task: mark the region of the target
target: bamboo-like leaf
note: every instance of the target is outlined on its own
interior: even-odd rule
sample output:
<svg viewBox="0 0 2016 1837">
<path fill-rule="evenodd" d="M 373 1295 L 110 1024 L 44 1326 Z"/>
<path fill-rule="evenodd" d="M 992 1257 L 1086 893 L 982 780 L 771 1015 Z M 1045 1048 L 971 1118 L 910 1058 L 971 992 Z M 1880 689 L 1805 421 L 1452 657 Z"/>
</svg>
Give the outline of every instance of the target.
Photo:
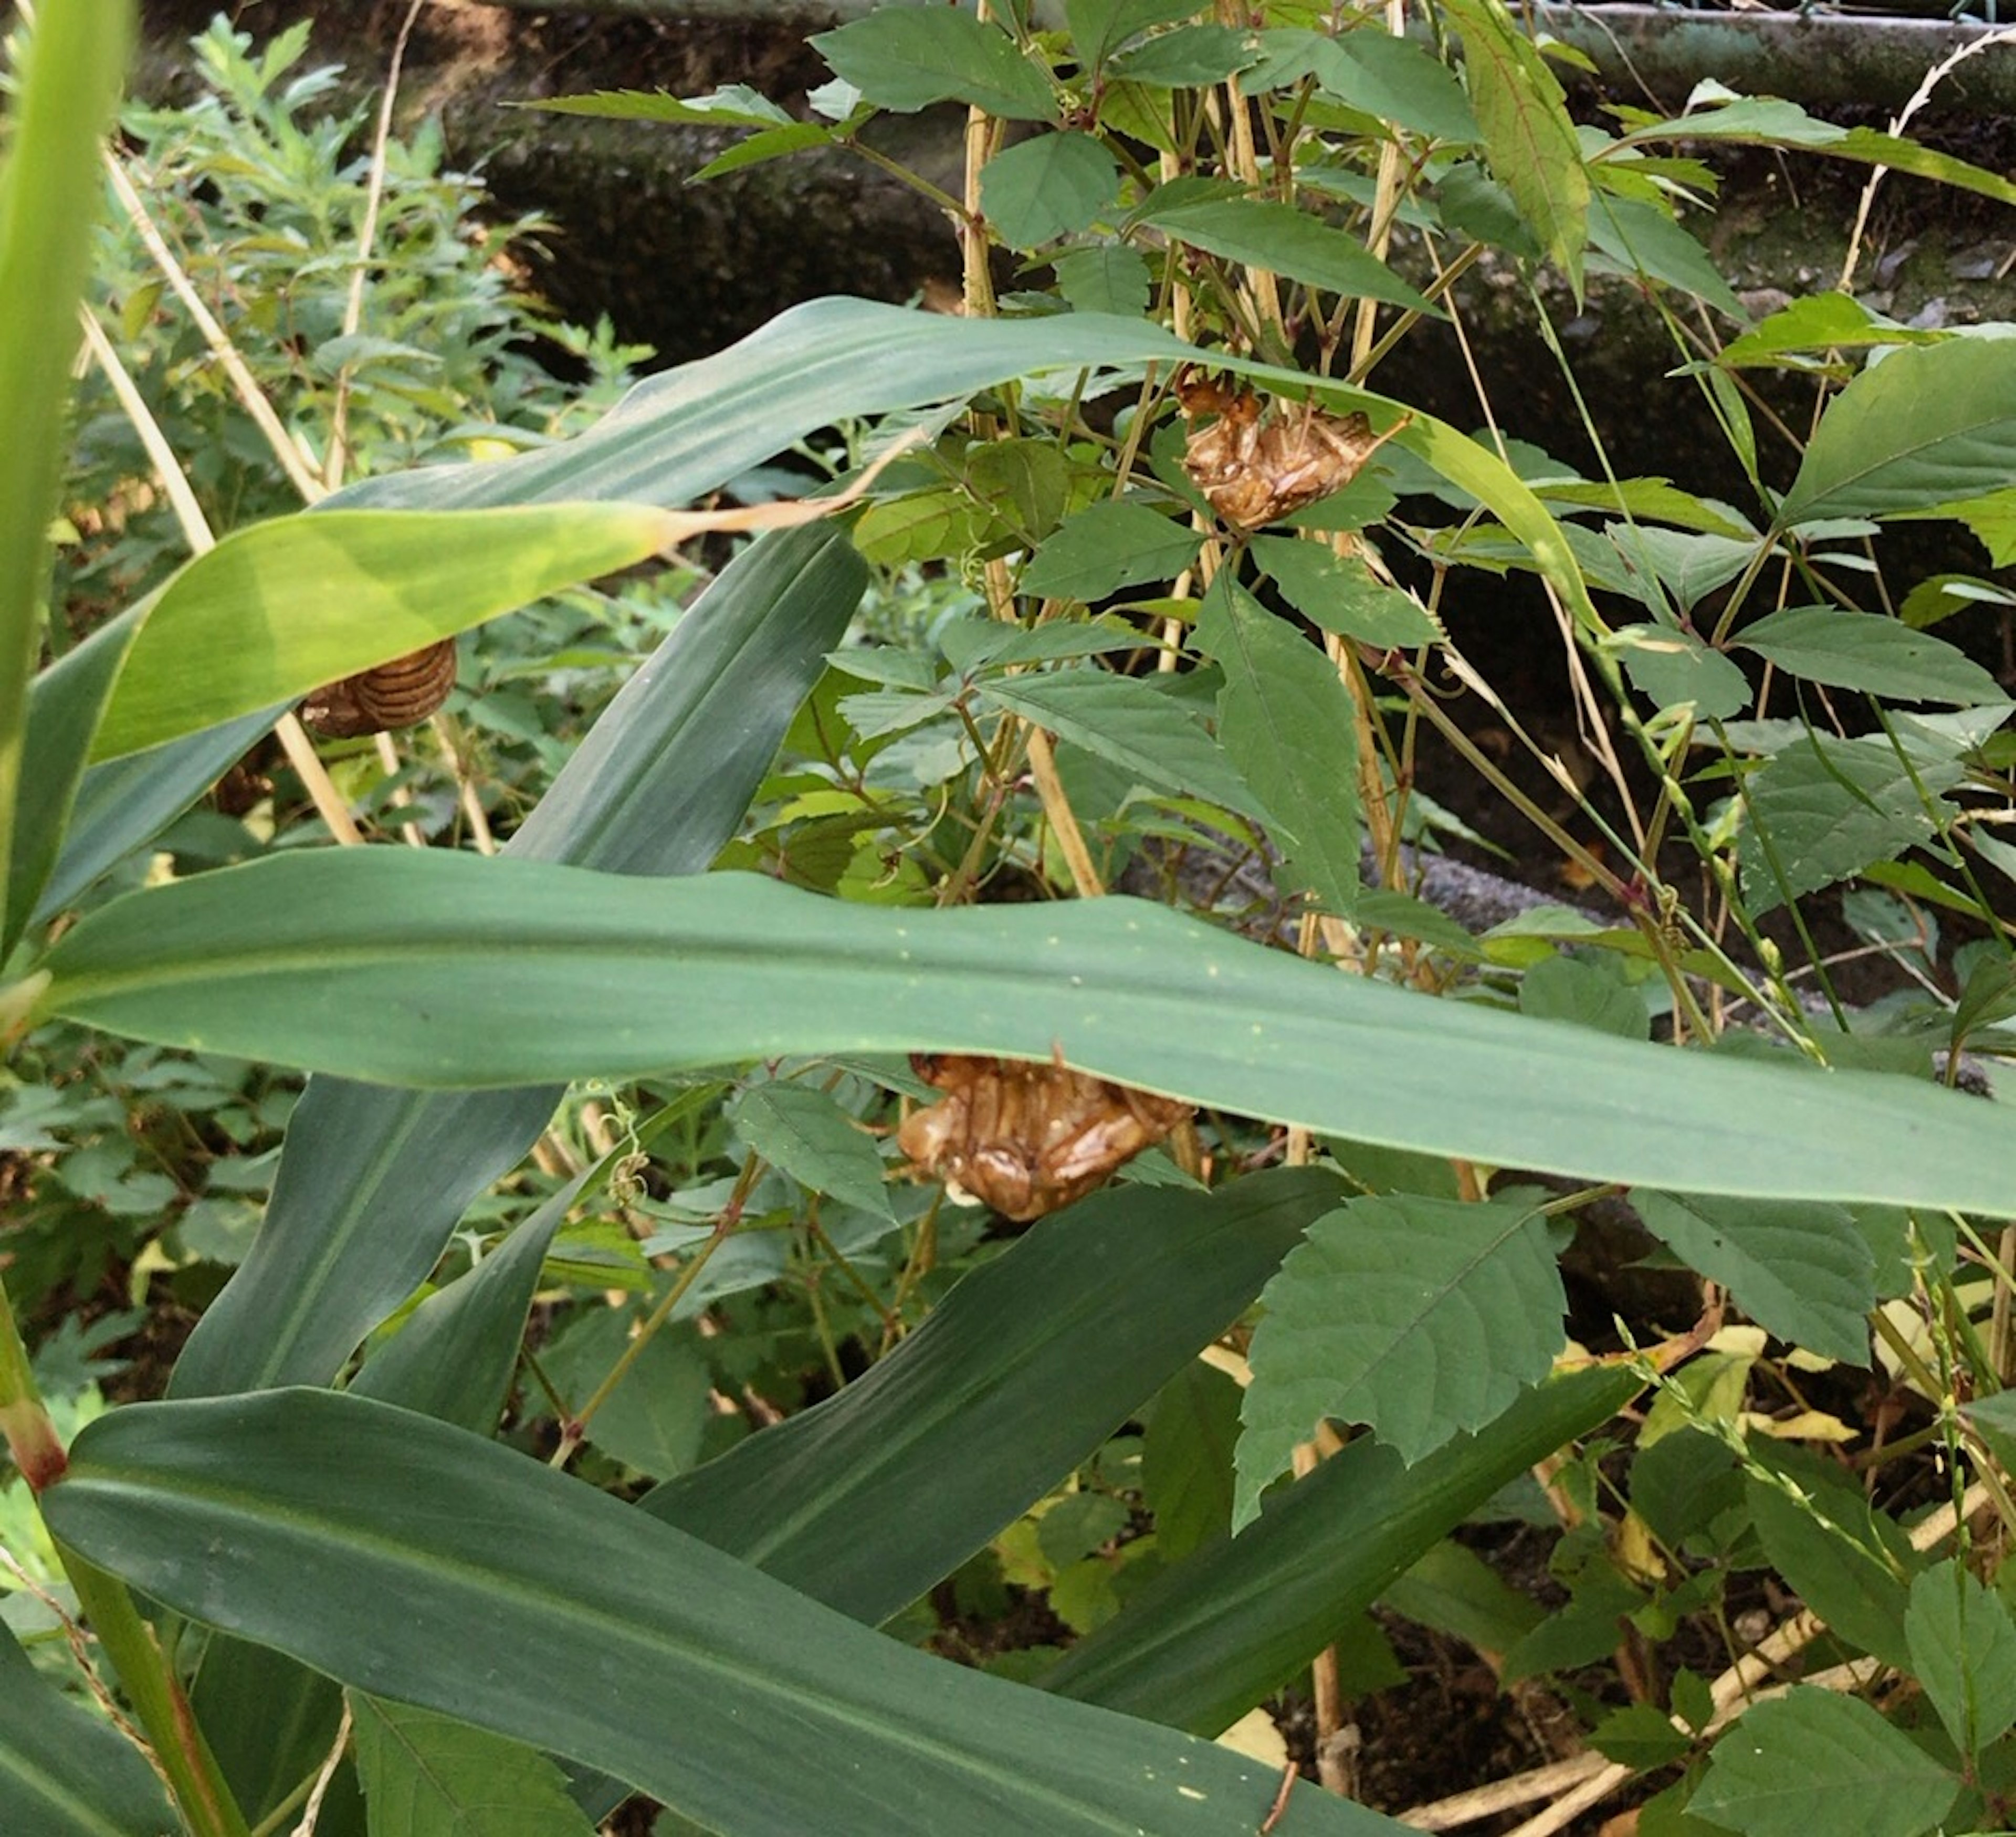
<svg viewBox="0 0 2016 1837">
<path fill-rule="evenodd" d="M 285 517 L 229 535 L 171 580 L 131 638 L 92 744 L 94 761 L 134 752 L 268 707 L 432 643 L 560 588 L 646 559 L 672 540 L 674 525 L 662 510 L 617 503 L 542 506 L 459 513 L 347 512 Z"/>
<path fill-rule="evenodd" d="M 0 167 L 0 916 L 27 905 L 6 891 L 16 852 L 13 825 L 23 785 L 28 686 L 42 635 L 40 609 L 49 528 L 56 509 L 73 356 L 80 337 L 77 313 L 104 189 L 98 170 L 101 139 L 112 117 L 134 27 L 132 0 L 63 0 L 44 8 L 13 104 L 5 166 Z"/>
<path fill-rule="evenodd" d="M 1211 1195 L 1130 1187 L 1103 1192 L 1040 1223 L 1002 1256 L 967 1275 L 898 1349 L 833 1398 L 740 1444 L 726 1455 L 646 1496 L 643 1507 L 855 1618 L 875 1624 L 923 1593 L 1067 1474 L 1245 1306 L 1309 1223 L 1336 1200 L 1334 1178 L 1310 1170 L 1275 1170 Z"/>
<path fill-rule="evenodd" d="M 1175 1837 L 1250 1837 L 1272 1805 L 1279 1776 L 1225 1750 L 964 1670 L 891 1642 L 659 1522 L 520 1454 L 427 1419 L 337 1392 L 295 1390 L 200 1403 L 133 1405 L 99 1420 L 76 1439 L 67 1475 L 43 1496 L 52 1532 L 67 1544 L 176 1611 L 275 1646 L 355 1688 L 398 1698 L 607 1770 L 726 1837 L 773 1837 L 777 1832 L 1017 1837 L 1031 1831 L 1102 1837 L 1136 1828 Z M 1373 1837 L 1395 1827 L 1361 1807 L 1307 1793 L 1283 1831 Z M 791 1731 L 792 1764 L 776 1764 L 779 1730 Z"/>
<path fill-rule="evenodd" d="M 9 1628 L 0 1623 L 0 1829 L 32 1837 L 160 1837 L 174 1828 L 175 1821 L 159 1783 L 135 1745 L 38 1673 Z"/>
<path fill-rule="evenodd" d="M 1222 1731 L 1327 1645 L 1420 1556 L 1503 1485 L 1571 1439 L 1593 1431 L 1630 1399 L 1639 1382 L 1629 1372 L 1597 1368 L 1554 1378 L 1524 1396 L 1484 1432 L 1450 1442 L 1409 1469 L 1392 1449 L 1363 1438 L 1269 1501 L 1259 1520 L 1237 1537 L 1207 1545 L 1132 1597 L 1118 1615 L 1081 1641 L 1042 1680 L 1047 1689 L 1204 1734 Z"/>
<path fill-rule="evenodd" d="M 1573 124 L 1568 114 L 1563 91 L 1540 52 L 1497 0 L 1446 0 L 1447 9 L 1463 37 L 1470 99 L 1482 131 L 1486 157 L 1547 255 L 1564 271 L 1580 298 L 1591 189 Z"/>
<path fill-rule="evenodd" d="M 853 906 L 740 873 L 651 882 L 522 860 L 389 848 L 285 855 L 130 895 L 81 920 L 49 953 L 40 1010 L 168 1043 L 430 1086 L 520 1084 L 593 1074 L 622 1077 L 791 1053 L 928 1050 L 1053 1057 L 1127 1084 L 1355 1140 L 1597 1178 L 1770 1196 L 1885 1200 L 2016 1215 L 2016 1119 L 1977 1100 L 1891 1075 L 1827 1073 L 1674 1050 L 1415 995 L 1273 951 L 1132 899 L 920 912 Z M 1451 1103 L 1451 1089 L 1491 1092 L 1489 1104 Z"/>
<path fill-rule="evenodd" d="M 469 1201 L 522 1157 L 550 1115 L 560 1093 L 553 1086 L 469 1096 L 429 1096 L 316 1078 L 293 1112 L 272 1200 L 253 1251 L 196 1327 L 174 1375 L 178 1396 L 332 1379 L 360 1339 L 425 1277 Z M 858 603 L 866 571 L 838 531 L 818 527 L 765 536 L 729 566 L 620 693 L 506 849 L 509 858 L 578 861 L 616 874 L 700 873 L 733 834 L 780 739 Z"/>
</svg>

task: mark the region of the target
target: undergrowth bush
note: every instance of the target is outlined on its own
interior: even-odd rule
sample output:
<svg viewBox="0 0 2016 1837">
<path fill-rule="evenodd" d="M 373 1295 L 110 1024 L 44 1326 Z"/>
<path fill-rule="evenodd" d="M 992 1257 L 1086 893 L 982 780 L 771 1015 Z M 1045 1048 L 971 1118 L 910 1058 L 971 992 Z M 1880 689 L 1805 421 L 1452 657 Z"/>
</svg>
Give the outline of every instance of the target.
<svg viewBox="0 0 2016 1837">
<path fill-rule="evenodd" d="M 434 141 L 369 146 L 355 119 L 320 120 L 298 36 L 260 56 L 220 27 L 200 41 L 211 99 L 134 113 L 123 157 L 314 475 L 305 512 L 213 360 L 122 232 L 83 283 L 93 135 L 111 106 L 106 9 L 44 0 L 0 196 L 0 297 L 38 276 L 38 312 L 0 330 L 0 549 L 39 553 L 56 511 L 65 561 L 0 573 L 9 1321 L 0 1403 L 20 1481 L 0 1522 L 34 1594 L 0 1659 L 7 1828 L 139 1832 L 585 1830 L 635 1789 L 665 1831 L 1314 1832 L 1393 1828 L 1256 1747 L 1250 1716 L 1316 1662 L 1307 1758 L 1324 1785 L 1398 1673 L 1395 1630 L 1452 1640 L 1568 1749 L 1492 1801 L 1561 1830 L 1629 1788 L 1643 1832 L 1873 1836 L 2004 1822 L 2016 1726 L 2016 1624 L 2005 1601 L 2012 1133 L 1993 1091 L 2013 975 L 2002 882 L 2012 706 L 1995 677 L 1931 629 L 2016 558 L 2009 329 L 1913 330 L 1854 297 L 1853 276 L 1755 319 L 1694 233 L 1713 211 L 1719 145 L 1827 155 L 1936 180 L 2007 206 L 2016 186 L 1899 137 L 1711 89 L 1681 116 L 1572 120 L 1546 54 L 1493 0 L 1440 0 L 1433 48 L 1327 11 L 1201 18 L 1183 0 L 1071 0 L 1050 30 L 1016 13 L 888 8 L 814 40 L 833 73 L 801 117 L 745 88 L 553 105 L 747 131 L 716 170 L 815 148 L 874 149 L 880 113 L 967 109 L 961 316 L 827 299 L 793 309 L 732 349 L 610 397 L 641 353 L 551 326 L 513 295 Z M 1569 382 L 1543 285 L 1629 284 L 1662 315 L 1752 488 L 1741 503 L 1681 479 L 1583 475 L 1521 442 L 1516 404 L 1481 399 L 1476 437 L 1376 391 L 1386 352 L 1427 319 L 1463 318 L 1474 271 L 1526 299 Z M 244 783 L 211 788 L 293 701 L 332 681 L 480 629 L 430 783 L 394 749 L 337 742 L 319 818 L 257 754 Z M 1519 575 L 1575 688 L 1580 771 L 1530 737 L 1534 714 L 1487 681 L 1444 616 L 1464 584 Z M 1420 787 L 1457 761 L 1579 877 L 1575 906 L 1472 877 L 1453 892 L 1438 839 L 1463 826 Z M 85 388 L 67 483 L 58 483 L 74 298 L 109 304 L 143 410 Z M 1945 520 L 1972 558 L 1928 579 L 1885 573 L 1896 519 Z M 1545 1533 L 1543 1595 L 1509 1587 L 1478 1555 L 1499 1525 Z M 795 452 L 805 503 L 681 510 Z M 207 530 L 167 520 L 143 427 L 186 459 Z M 713 530 L 757 532 L 698 593 L 661 558 Z M 1762 372 L 1809 380 L 1810 432 L 1798 440 L 1754 387 Z M 1851 1003 L 1834 973 L 1847 953 L 1892 967 L 1880 1000 Z M 563 391 L 531 360 L 535 334 L 593 372 Z"/>
</svg>

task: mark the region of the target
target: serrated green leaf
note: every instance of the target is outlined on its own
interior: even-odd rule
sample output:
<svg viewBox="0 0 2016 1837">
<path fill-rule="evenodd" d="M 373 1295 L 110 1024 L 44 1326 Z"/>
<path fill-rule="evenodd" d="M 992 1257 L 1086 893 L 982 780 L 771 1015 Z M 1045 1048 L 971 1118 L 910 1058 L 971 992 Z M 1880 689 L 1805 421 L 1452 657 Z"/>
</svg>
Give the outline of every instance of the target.
<svg viewBox="0 0 2016 1837">
<path fill-rule="evenodd" d="M 435 1713 L 352 1691 L 349 1695 L 358 1771 L 369 1811 L 371 1837 L 593 1837 L 594 1826 L 568 1795 L 561 1769 L 538 1750 Z"/>
<path fill-rule="evenodd" d="M 1797 899 L 1931 838 L 1936 826 L 1924 801 L 1957 785 L 1963 773 L 1957 762 L 1919 758 L 1909 771 L 1887 739 L 1879 736 L 1848 741 L 1812 733 L 1772 757 L 1748 782 L 1748 817 L 1738 844 L 1744 892 L 1753 913 L 1762 915 L 1787 899 Z M 1766 854 L 1759 831 L 1769 835 L 1777 866 Z"/>
<path fill-rule="evenodd" d="M 1970 1759 L 2001 1737 L 2016 1721 L 2016 1626 L 2001 1596 L 1985 1587 L 1959 1561 L 1948 1559 L 1913 1578 L 1904 1626 L 1916 1677 L 1958 1749 Z"/>
<path fill-rule="evenodd" d="M 789 124 L 754 132 L 703 165 L 692 175 L 691 182 L 698 183 L 816 147 L 833 145 L 842 137 L 837 124 L 795 120 Z"/>
<path fill-rule="evenodd" d="M 1776 1482 L 1751 1475 L 1745 1480 L 1746 1495 L 1755 1527 L 1768 1559 L 1792 1589 L 1841 1639 L 1904 1671 L 1912 1662 L 1903 1626 L 1908 1604 L 1908 1578 L 1924 1565 L 1895 1521 L 1869 1504 L 1840 1472 L 1791 1445 L 1775 1445 L 1759 1451 L 1781 1475 Z"/>
<path fill-rule="evenodd" d="M 1999 568 L 2016 565 L 2016 486 L 1934 508 L 1927 516 L 1950 516 L 1964 523 L 1988 550 L 1991 565 Z"/>
<path fill-rule="evenodd" d="M 1782 529 L 1834 517 L 1885 516 L 1964 499 L 2002 488 L 2016 468 L 2016 341 L 1997 336 L 1955 337 L 1931 346 L 1895 350 L 1869 366 L 1830 403 L 1809 442 L 1791 488 L 1780 506 L 1777 524 Z"/>
<path fill-rule="evenodd" d="M 1263 54 L 1258 32 L 1213 23 L 1187 26 L 1156 35 L 1119 53 L 1111 59 L 1110 69 L 1115 80 L 1130 81 L 1158 88 L 1180 88 L 1217 84 L 1258 63 Z"/>
<path fill-rule="evenodd" d="M 1487 160 L 1548 258 L 1563 269 L 1579 300 L 1591 191 L 1580 148 L 1560 84 L 1536 49 L 1497 0 L 1445 0 L 1447 13 L 1463 37 L 1471 103 L 1478 121 Z"/>
<path fill-rule="evenodd" d="M 981 178 L 982 211 L 1010 247 L 1025 250 L 1087 228 L 1119 196 L 1120 173 L 1116 159 L 1097 139 L 1078 131 L 1043 133 L 1003 150 L 985 166 Z"/>
<path fill-rule="evenodd" d="M 1545 1611 L 1532 1598 L 1508 1585 L 1484 1559 L 1463 1544 L 1446 1538 L 1435 1544 L 1381 1595 L 1381 1605 L 1420 1624 L 1463 1640 L 1482 1654 L 1502 1655 L 1545 1619 Z"/>
<path fill-rule="evenodd" d="M 1141 316 L 1147 312 L 1152 286 L 1152 274 L 1143 256 L 1123 243 L 1110 243 L 1071 251 L 1057 258 L 1053 265 L 1059 293 L 1075 311 Z"/>
<path fill-rule="evenodd" d="M 570 1412 L 580 1410 L 625 1355 L 636 1355 L 616 1387 L 602 1403 L 588 1424 L 586 1439 L 593 1446 L 650 1479 L 665 1480 L 687 1471 L 697 1459 L 708 1407 L 707 1365 L 690 1325 L 662 1326 L 642 1347 L 632 1347 L 639 1317 L 636 1305 L 628 1301 L 617 1307 L 599 1306 L 577 1314 L 541 1353 L 542 1368 Z M 718 1252 L 705 1273 L 714 1276 L 722 1266 Z"/>
<path fill-rule="evenodd" d="M 1755 1705 L 1717 1742 L 1706 1777 L 1690 1801 L 1691 1810 L 1747 1837 L 1809 1837 L 1817 1829 L 1832 1837 L 1918 1837 L 1939 1824 L 1958 1795 L 1960 1781 L 1873 1709 L 1857 1699 L 1809 1686 L 1796 1686 L 1783 1698 Z"/>
<path fill-rule="evenodd" d="M 747 1088 L 733 1108 L 736 1131 L 757 1154 L 815 1193 L 824 1194 L 895 1223 L 895 1218 L 885 1183 L 885 1167 L 874 1144 L 829 1093 L 814 1086 L 773 1080 Z"/>
<path fill-rule="evenodd" d="M 1323 629 L 1361 642 L 1391 649 L 1411 649 L 1437 643 L 1443 635 L 1434 619 L 1409 594 L 1374 579 L 1362 559 L 1341 557 L 1323 542 L 1262 535 L 1253 538 L 1250 546 L 1257 564 L 1296 609 Z"/>
<path fill-rule="evenodd" d="M 1226 679 L 1218 701 L 1218 736 L 1227 758 L 1269 812 L 1268 829 L 1282 856 L 1277 878 L 1286 890 L 1308 891 L 1334 915 L 1349 917 L 1355 907 L 1361 840 L 1355 707 L 1330 657 L 1232 582 L 1229 571 L 1222 571 L 1201 606 L 1195 632 L 1201 649 L 1219 664 Z"/>
<path fill-rule="evenodd" d="M 1620 628 L 1608 641 L 1633 686 L 1664 710 L 1690 704 L 1701 719 L 1719 719 L 1733 716 L 1750 704 L 1752 691 L 1741 668 L 1694 634 L 1673 625 L 1644 624 Z"/>
<path fill-rule="evenodd" d="M 1126 586 L 1172 580 L 1192 563 L 1204 538 L 1183 522 L 1137 502 L 1120 501 L 1098 503 L 1070 518 L 1042 544 L 1021 576 L 1023 590 L 1039 596 L 1089 601 L 1103 598 Z"/>
<path fill-rule="evenodd" d="M 1474 1429 L 1504 1410 L 1521 1389 L 1545 1377 L 1563 1342 L 1565 1299 L 1542 1219 L 1522 1205 L 1469 1205 L 1402 1196 L 1358 1199 L 1316 1223 L 1262 1295 L 1265 1313 L 1251 1346 L 1253 1377 L 1243 1407 L 1234 1529 L 1257 1516 L 1262 1489 L 1288 1467 L 1294 1447 L 1327 1415 L 1366 1424 L 1411 1464 L 1463 1429 Z"/>
<path fill-rule="evenodd" d="M 1791 1344 L 1859 1367 L 1869 1362 L 1867 1313 L 1876 1303 L 1874 1255 L 1852 1216 L 1840 1207 L 1724 1199 L 1640 1191 L 1633 1198 L 1646 1226 L 1698 1272 L 1727 1288 L 1739 1306 L 1768 1331 Z"/>
<path fill-rule="evenodd" d="M 852 85 L 867 103 L 901 112 L 913 112 L 941 101 L 958 100 L 1006 119 L 1042 121 L 1055 118 L 1057 98 L 1046 76 L 1000 27 L 952 9 L 903 7 L 873 13 L 807 41 L 840 78 Z"/>
<path fill-rule="evenodd" d="M 1640 1702 L 1611 1712 L 1600 1720 L 1589 1734 L 1589 1744 L 1607 1759 L 1642 1772 L 1666 1765 L 1683 1758 L 1692 1745 L 1687 1735 L 1676 1729 L 1669 1717 L 1654 1705 Z"/>
<path fill-rule="evenodd" d="M 1614 961 L 1593 962 L 1557 954 L 1544 958 L 1525 971 L 1519 989 L 1520 1011 L 1533 1018 L 1585 1026 L 1628 1039 L 1647 1039 L 1650 1034 L 1650 1014 L 1642 996 L 1618 976 Z"/>
<path fill-rule="evenodd" d="M 1976 706 L 2004 700 L 1996 679 L 1954 646 L 1891 618 L 1831 605 L 1785 607 L 1744 628 L 1733 640 L 1795 675 L 1821 683 L 1887 697 Z"/>
<path fill-rule="evenodd" d="M 1913 630 L 1923 630 L 1962 611 L 1982 603 L 2016 607 L 2016 596 L 1977 576 L 1949 572 L 1931 575 L 1913 585 L 1897 609 L 1902 624 Z"/>
<path fill-rule="evenodd" d="M 1084 64 L 1096 70 L 1111 52 L 1152 27 L 1191 19 L 1201 9 L 1202 0 L 1065 0 L 1065 17 L 1075 53 Z"/>
<path fill-rule="evenodd" d="M 1408 38 L 1373 28 L 1344 32 L 1334 38 L 1320 34 L 1313 69 L 1321 90 L 1348 106 L 1431 138 L 1456 143 L 1474 142 L 1482 131 L 1460 83 L 1431 53 Z"/>
<path fill-rule="evenodd" d="M 1770 315 L 1721 349 L 1715 361 L 1729 367 L 1773 366 L 1791 354 L 1854 349 L 1890 344 L 1933 344 L 1946 335 L 1935 331 L 1916 331 L 1884 318 L 1850 296 L 1834 291 L 1805 295 Z"/>
<path fill-rule="evenodd" d="M 1143 782 L 1162 790 L 1194 795 L 1256 819 L 1265 814 L 1255 797 L 1217 746 L 1179 702 L 1143 681 L 1095 669 L 1078 668 L 989 681 L 977 686 L 976 697 L 987 704 L 1015 713 L 1057 736 L 1136 773 Z"/>
<path fill-rule="evenodd" d="M 1439 318 L 1444 315 L 1346 232 L 1292 204 L 1259 199 L 1237 198 L 1156 208 L 1153 202 L 1140 218 L 1176 240 L 1229 261 L 1265 269 L 1327 291 L 1389 303 Z"/>
<path fill-rule="evenodd" d="M 1989 1396 L 1974 1399 L 1962 1406 L 1963 1414 L 1997 1459 L 2006 1467 L 2016 1470 L 2016 1390 L 2006 1389 Z"/>
<path fill-rule="evenodd" d="M 1748 313 L 1702 245 L 1666 211 L 1639 200 L 1618 197 L 1600 191 L 1593 198 L 1588 225 L 1589 244 L 1628 272 L 1636 272 L 1694 297 L 1741 323 L 1748 321 Z"/>
<path fill-rule="evenodd" d="M 963 473 L 967 486 L 993 515 L 1023 540 L 1032 542 L 1057 526 L 1068 503 L 1071 483 L 1068 463 L 1053 441 L 1035 439 L 1003 439 L 983 444 L 968 456 Z"/>
</svg>

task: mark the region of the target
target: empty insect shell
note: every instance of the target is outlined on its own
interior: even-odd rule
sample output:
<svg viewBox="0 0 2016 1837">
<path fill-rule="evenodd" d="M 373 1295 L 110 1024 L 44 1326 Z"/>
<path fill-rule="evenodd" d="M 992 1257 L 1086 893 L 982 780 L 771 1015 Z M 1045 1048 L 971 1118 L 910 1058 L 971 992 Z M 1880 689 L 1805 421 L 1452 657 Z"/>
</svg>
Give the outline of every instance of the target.
<svg viewBox="0 0 2016 1837">
<path fill-rule="evenodd" d="M 452 637 L 317 690 L 300 705 L 304 723 L 327 738 L 350 738 L 415 725 L 438 711 L 455 686 L 456 675 L 455 642 Z"/>
</svg>

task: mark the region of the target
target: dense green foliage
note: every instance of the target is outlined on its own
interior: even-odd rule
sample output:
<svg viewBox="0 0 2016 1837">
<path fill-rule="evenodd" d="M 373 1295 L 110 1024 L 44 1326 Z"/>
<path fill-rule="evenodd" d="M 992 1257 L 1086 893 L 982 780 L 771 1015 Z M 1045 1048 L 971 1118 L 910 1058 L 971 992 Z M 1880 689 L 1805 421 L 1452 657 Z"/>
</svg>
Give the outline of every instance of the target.
<svg viewBox="0 0 2016 1837">
<path fill-rule="evenodd" d="M 1367 1696 L 1398 1674 L 1385 1628 L 1411 1621 L 1565 1706 L 1582 1748 L 1529 1837 L 1633 1785 L 1647 1836 L 1995 1828 L 2016 1775 L 2016 1572 L 2006 1569 L 2016 1134 L 2000 1102 L 1942 1088 L 2010 1046 L 2008 697 L 1935 624 L 2006 594 L 1985 575 L 1885 575 L 1888 524 L 1936 518 L 2003 567 L 2016 557 L 2016 374 L 2007 326 L 1914 331 L 1830 291 L 1753 319 L 1705 250 L 1719 142 L 1899 167 L 2016 205 L 2016 185 L 1906 141 L 1718 92 L 1679 118 L 1572 119 L 1546 55 L 1494 0 L 1438 0 L 1438 47 L 1285 2 L 1229 25 L 1188 0 L 1068 0 L 1053 31 L 1010 9 L 887 8 L 813 41 L 833 74 L 803 117 L 753 92 L 577 98 L 563 108 L 747 131 L 714 168 L 869 142 L 882 112 L 968 109 L 963 315 L 824 299 L 615 399 L 639 352 L 545 320 L 511 286 L 513 224 L 474 228 L 480 183 L 441 171 L 438 144 L 322 116 L 299 34 L 258 54 L 220 23 L 198 42 L 206 102 L 129 113 L 121 158 L 174 254 L 84 211 L 123 49 L 102 4 L 43 0 L 0 182 L 0 269 L 63 283 L 0 335 L 0 395 L 33 571 L 0 571 L 0 1195 L 5 1197 L 0 1535 L 25 1587 L 0 1608 L 0 1827 L 55 1833 L 318 1832 L 581 1833 L 642 1791 L 667 1832 L 1373 1832 L 1388 1821 L 1212 1739 L 1318 1661 Z M 1751 484 L 1741 504 L 1461 430 L 1376 390 L 1380 360 L 1485 267 L 1553 334 L 1543 278 L 1643 290 Z M 967 1055 L 1056 1067 L 1053 1103 L 1005 1129 L 1058 1208 L 1020 1233 L 957 1203 L 902 1121 L 974 1072 Z M 1598 912 L 1547 903 L 1470 923 L 1424 897 L 1427 852 L 1463 825 L 1417 788 L 1432 741 L 1578 870 Z M 1465 582 L 1513 577 L 1577 686 L 1586 773 L 1553 758 L 1448 634 Z M 412 740 L 273 751 L 273 718 L 317 686 L 461 634 L 461 687 Z M 1562 1269 L 1620 1208 L 1669 1286 L 1572 1309 Z M 1198 1108 L 1087 1198 L 1068 1155 L 1154 1111 L 1061 1068 Z M 1462 1529 L 1546 1526 L 1550 1606 L 1492 1575 Z M 689 506 L 851 485 L 867 499 L 711 523 Z M 1828 926 L 1895 971 L 1873 1004 L 1837 987 Z M 109 337 L 59 435 L 77 294 Z M 1753 387 L 1762 370 L 1811 380 L 1818 409 L 1801 441 Z M 236 380 L 173 297 L 182 276 L 222 312 Z"/>
</svg>

